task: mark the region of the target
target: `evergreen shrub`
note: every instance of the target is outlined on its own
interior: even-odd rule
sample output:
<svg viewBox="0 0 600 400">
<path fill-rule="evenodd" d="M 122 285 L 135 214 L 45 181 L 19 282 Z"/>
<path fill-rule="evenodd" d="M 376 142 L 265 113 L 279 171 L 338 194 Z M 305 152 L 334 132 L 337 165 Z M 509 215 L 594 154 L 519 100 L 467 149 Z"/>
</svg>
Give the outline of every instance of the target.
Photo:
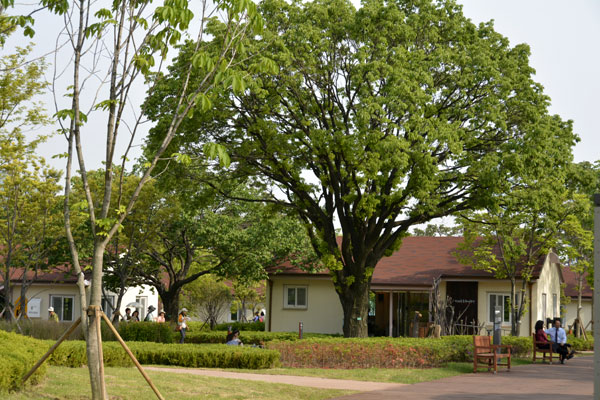
<svg viewBox="0 0 600 400">
<path fill-rule="evenodd" d="M 48 348 L 44 342 L 14 333 L 0 331 L 0 372 L 0 393 L 4 393 L 21 389 L 21 382 L 22 378 L 44 354 Z M 47 367 L 43 364 L 36 371 L 26 382 L 27 385 L 36 384 L 45 376 Z"/>
</svg>

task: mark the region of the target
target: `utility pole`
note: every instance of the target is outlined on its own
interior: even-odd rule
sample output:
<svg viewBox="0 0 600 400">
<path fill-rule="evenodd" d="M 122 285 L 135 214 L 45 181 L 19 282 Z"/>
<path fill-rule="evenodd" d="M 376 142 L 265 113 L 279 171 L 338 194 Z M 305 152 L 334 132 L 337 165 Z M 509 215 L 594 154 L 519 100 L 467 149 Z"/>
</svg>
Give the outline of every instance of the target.
<svg viewBox="0 0 600 400">
<path fill-rule="evenodd" d="M 594 268 L 593 319 L 593 329 L 594 343 L 600 343 L 600 259 L 600 194 L 594 194 Z M 595 349 L 594 354 L 594 400 L 600 400 L 600 349 Z"/>
</svg>

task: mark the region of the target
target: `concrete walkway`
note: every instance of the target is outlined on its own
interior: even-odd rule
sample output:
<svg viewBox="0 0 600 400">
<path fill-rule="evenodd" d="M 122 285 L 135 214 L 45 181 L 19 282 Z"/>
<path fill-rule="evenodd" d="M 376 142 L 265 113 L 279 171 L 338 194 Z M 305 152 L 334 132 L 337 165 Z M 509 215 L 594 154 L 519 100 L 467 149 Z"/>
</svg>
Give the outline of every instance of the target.
<svg viewBox="0 0 600 400">
<path fill-rule="evenodd" d="M 504 369 L 496 374 L 482 372 L 475 374 L 465 374 L 433 381 L 380 390 L 340 397 L 342 399 L 384 400 L 389 399 L 402 400 L 406 399 L 437 400 L 477 399 L 496 400 L 504 399 L 517 400 L 580 400 L 593 398 L 593 357 L 586 356 L 573 358 L 564 364 L 539 364 L 525 365 L 513 367 L 509 373 Z"/>
<path fill-rule="evenodd" d="M 213 377 L 258 381 L 286 384 L 325 389 L 332 389 L 351 390 L 364 392 L 369 391 L 398 390 L 409 385 L 394 383 L 372 382 L 365 381 L 347 380 L 285 375 L 272 375 L 248 373 L 241 373 L 225 371 L 201 369 L 179 368 L 144 367 L 145 370 L 173 373 L 178 373 L 198 375 Z"/>
</svg>

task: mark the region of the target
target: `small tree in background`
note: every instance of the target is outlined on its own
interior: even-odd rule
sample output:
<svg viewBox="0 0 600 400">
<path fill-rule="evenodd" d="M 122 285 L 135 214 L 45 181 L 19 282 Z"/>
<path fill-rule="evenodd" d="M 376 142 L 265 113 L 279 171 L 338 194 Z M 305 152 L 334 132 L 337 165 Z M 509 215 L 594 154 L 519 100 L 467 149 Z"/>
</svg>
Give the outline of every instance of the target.
<svg viewBox="0 0 600 400">
<path fill-rule="evenodd" d="M 228 316 L 232 300 L 231 289 L 225 284 L 212 275 L 205 275 L 186 286 L 182 293 L 183 301 L 184 306 L 191 310 L 192 314 L 197 316 L 205 322 L 208 322 L 212 330 L 218 324 L 220 319 L 224 316 Z"/>
</svg>

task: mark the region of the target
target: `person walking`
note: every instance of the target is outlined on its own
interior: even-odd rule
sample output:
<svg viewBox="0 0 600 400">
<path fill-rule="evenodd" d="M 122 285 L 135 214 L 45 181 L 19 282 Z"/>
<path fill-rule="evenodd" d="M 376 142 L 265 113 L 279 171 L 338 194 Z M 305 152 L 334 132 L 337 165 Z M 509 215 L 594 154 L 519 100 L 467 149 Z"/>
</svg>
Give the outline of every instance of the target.
<svg viewBox="0 0 600 400">
<path fill-rule="evenodd" d="M 186 308 L 182 308 L 181 312 L 179 313 L 178 318 L 177 324 L 178 324 L 177 328 L 179 331 L 181 336 L 179 344 L 183 344 L 184 343 L 187 327 L 187 323 L 190 319 L 187 315 L 188 310 Z"/>
<path fill-rule="evenodd" d="M 54 322 L 59 323 L 59 318 L 57 314 L 55 312 L 53 307 L 49 307 L 48 309 L 49 315 L 49 320 Z"/>
</svg>

